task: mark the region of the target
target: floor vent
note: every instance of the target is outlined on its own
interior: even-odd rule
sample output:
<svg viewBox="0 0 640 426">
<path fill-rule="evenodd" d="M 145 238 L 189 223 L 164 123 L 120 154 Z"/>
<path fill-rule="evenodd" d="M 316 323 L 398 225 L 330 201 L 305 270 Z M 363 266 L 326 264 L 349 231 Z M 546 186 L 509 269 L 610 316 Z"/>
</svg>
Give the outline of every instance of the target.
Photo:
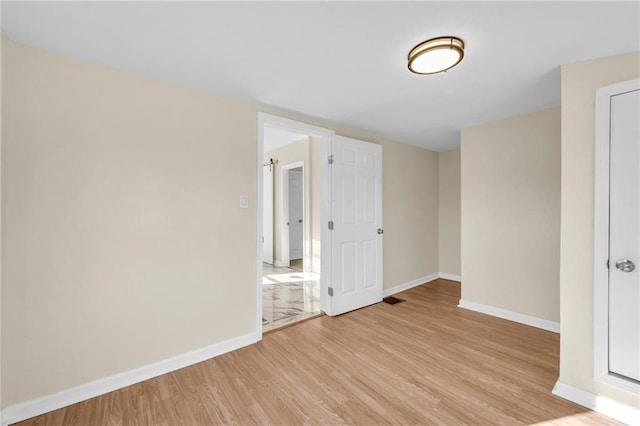
<svg viewBox="0 0 640 426">
<path fill-rule="evenodd" d="M 391 296 L 390 296 L 383 299 L 383 302 L 388 304 L 393 305 L 400 303 L 405 302 L 405 300 L 401 299 Z"/>
</svg>

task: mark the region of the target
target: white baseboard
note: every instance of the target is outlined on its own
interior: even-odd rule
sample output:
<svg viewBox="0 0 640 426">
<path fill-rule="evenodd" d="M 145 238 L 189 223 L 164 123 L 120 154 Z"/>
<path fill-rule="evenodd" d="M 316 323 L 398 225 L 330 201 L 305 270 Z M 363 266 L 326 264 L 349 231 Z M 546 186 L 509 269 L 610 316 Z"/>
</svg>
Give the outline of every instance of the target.
<svg viewBox="0 0 640 426">
<path fill-rule="evenodd" d="M 636 426 L 640 425 L 640 410 L 624 404 L 604 396 L 591 393 L 564 383 L 558 380 L 551 392 L 555 395 L 573 402 L 624 423 Z"/>
<path fill-rule="evenodd" d="M 435 273 L 430 275 L 426 276 L 407 282 L 391 288 L 387 289 L 383 291 L 383 297 L 387 297 L 396 293 L 407 290 L 420 285 L 434 280 L 439 278 L 439 273 Z"/>
<path fill-rule="evenodd" d="M 2 425 L 4 426 L 55 410 L 137 383 L 183 368 L 255 343 L 261 339 L 261 332 L 253 332 L 161 361 L 101 379 L 90 382 L 35 399 L 6 407 L 2 412 Z"/>
<path fill-rule="evenodd" d="M 478 312 L 527 325 L 539 328 L 556 333 L 560 333 L 560 325 L 559 323 L 515 312 L 491 306 L 481 304 L 461 299 L 458 305 L 458 307 Z"/>
<path fill-rule="evenodd" d="M 461 276 L 445 273 L 440 272 L 438 275 L 439 275 L 439 278 L 445 279 L 453 281 L 461 282 L 462 280 Z"/>
</svg>

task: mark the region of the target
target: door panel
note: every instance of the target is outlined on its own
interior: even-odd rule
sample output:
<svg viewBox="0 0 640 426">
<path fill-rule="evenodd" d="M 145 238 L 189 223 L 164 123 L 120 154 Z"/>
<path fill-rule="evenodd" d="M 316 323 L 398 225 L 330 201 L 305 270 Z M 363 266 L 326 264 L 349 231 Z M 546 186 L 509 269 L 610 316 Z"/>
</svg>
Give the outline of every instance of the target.
<svg viewBox="0 0 640 426">
<path fill-rule="evenodd" d="M 377 285 L 376 279 L 377 277 L 376 272 L 377 252 L 378 238 L 362 242 L 363 275 L 363 284 L 364 288 L 371 288 Z"/>
<path fill-rule="evenodd" d="M 341 194 L 342 212 L 342 218 L 341 222 L 344 224 L 356 224 L 356 175 L 345 175 L 342 179 L 342 190 Z"/>
<path fill-rule="evenodd" d="M 640 91 L 637 90 L 611 97 L 610 134 L 610 233 L 609 306 L 609 370 L 614 373 L 640 381 L 640 272 L 638 268 L 640 264 Z M 629 259 L 637 268 L 629 272 L 625 272 L 617 267 L 616 262 Z"/>
<path fill-rule="evenodd" d="M 340 295 L 346 295 L 354 293 L 356 290 L 356 279 L 357 281 L 356 266 L 357 256 L 356 254 L 357 246 L 356 242 L 350 241 L 341 243 L 341 249 L 340 264 L 344 266 L 342 268 L 341 281 L 343 284 L 340 288 Z"/>
<path fill-rule="evenodd" d="M 366 306 L 381 301 L 383 292 L 382 273 L 382 235 L 378 233 L 378 229 L 382 229 L 382 147 L 379 145 L 334 135 L 332 149 L 333 157 L 331 185 L 332 191 L 331 213 L 334 223 L 334 228 L 332 232 L 331 279 L 330 285 L 333 289 L 333 296 L 331 300 L 331 314 L 336 315 Z"/>
<path fill-rule="evenodd" d="M 377 215 L 376 203 L 377 201 L 377 189 L 379 185 L 381 185 L 376 176 L 367 176 L 363 178 L 363 198 L 364 196 L 363 205 L 364 206 L 363 213 L 363 223 L 368 224 L 376 224 L 378 220 Z"/>
</svg>

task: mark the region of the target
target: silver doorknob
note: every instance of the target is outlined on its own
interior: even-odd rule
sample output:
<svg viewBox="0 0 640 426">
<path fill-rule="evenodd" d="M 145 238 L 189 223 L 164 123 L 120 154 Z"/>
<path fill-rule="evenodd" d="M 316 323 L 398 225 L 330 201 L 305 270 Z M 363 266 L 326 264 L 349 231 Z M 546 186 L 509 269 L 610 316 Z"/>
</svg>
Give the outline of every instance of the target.
<svg viewBox="0 0 640 426">
<path fill-rule="evenodd" d="M 382 229 L 378 229 L 377 231 L 377 235 L 378 234 L 380 235 L 384 233 L 384 230 Z"/>
<path fill-rule="evenodd" d="M 616 261 L 615 265 L 617 269 L 623 272 L 632 272 L 635 268 L 635 264 L 630 260 L 626 259 L 623 259 Z"/>
</svg>

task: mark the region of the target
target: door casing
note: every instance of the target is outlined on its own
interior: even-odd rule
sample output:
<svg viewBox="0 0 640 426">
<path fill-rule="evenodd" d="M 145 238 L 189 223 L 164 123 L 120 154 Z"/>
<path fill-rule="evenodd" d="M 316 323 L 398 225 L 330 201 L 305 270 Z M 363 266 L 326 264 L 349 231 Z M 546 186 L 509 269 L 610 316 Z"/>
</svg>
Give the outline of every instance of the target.
<svg viewBox="0 0 640 426">
<path fill-rule="evenodd" d="M 293 120 L 262 112 L 258 112 L 257 145 L 257 194 L 256 198 L 257 208 L 256 262 L 255 303 L 256 308 L 255 323 L 257 339 L 261 341 L 262 335 L 262 261 L 263 255 L 262 251 L 263 213 L 263 188 L 264 132 L 265 126 L 270 126 L 288 130 L 295 133 L 319 138 L 321 142 L 322 158 L 322 190 L 321 215 L 321 224 L 327 224 L 330 217 L 330 204 L 331 186 L 329 165 L 327 160 L 331 152 L 331 141 L 335 132 L 332 130 Z M 321 227 L 321 257 L 320 300 L 321 310 L 330 313 L 330 298 L 328 294 L 328 281 L 331 272 L 330 265 L 330 258 L 331 236 L 327 225 Z"/>
<path fill-rule="evenodd" d="M 263 223 L 263 262 L 271 264 L 274 264 L 273 223 L 273 206 L 274 178 L 273 180 L 275 165 L 273 164 L 263 165 L 263 202 L 259 205 L 262 205 Z M 270 179 L 270 182 L 269 182 L 265 179 Z"/>
<path fill-rule="evenodd" d="M 596 89 L 595 145 L 594 237 L 594 376 L 596 380 L 636 393 L 640 393 L 640 385 L 631 381 L 610 373 L 609 368 L 609 302 L 608 297 L 609 271 L 607 264 L 609 257 L 609 216 L 610 160 L 609 156 L 610 142 L 610 98 L 615 95 L 640 89 L 640 78 Z"/>
</svg>

